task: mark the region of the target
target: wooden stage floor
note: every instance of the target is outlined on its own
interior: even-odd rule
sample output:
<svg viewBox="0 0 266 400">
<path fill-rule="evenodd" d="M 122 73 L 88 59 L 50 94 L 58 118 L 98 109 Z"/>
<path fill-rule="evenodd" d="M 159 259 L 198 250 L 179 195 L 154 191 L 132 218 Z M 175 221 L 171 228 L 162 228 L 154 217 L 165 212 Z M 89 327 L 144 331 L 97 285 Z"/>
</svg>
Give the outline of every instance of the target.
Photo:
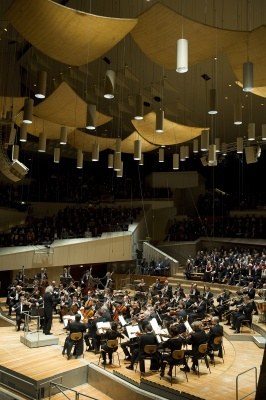
<svg viewBox="0 0 266 400">
<path fill-rule="evenodd" d="M 119 351 L 121 366 L 118 365 L 115 357 L 115 365 L 106 367 L 105 371 L 101 366 L 97 367 L 98 371 L 104 373 L 102 383 L 105 379 L 106 374 L 115 375 L 116 378 L 151 391 L 158 391 L 163 398 L 171 398 L 170 393 L 176 393 L 176 399 L 195 397 L 208 400 L 232 400 L 236 398 L 236 375 L 256 366 L 259 375 L 264 349 L 260 348 L 248 338 L 255 333 L 246 333 L 234 335 L 225 325 L 225 332 L 224 345 L 225 349 L 224 362 L 216 356 L 216 366 L 211 365 L 211 375 L 204 364 L 200 364 L 200 378 L 193 372 L 188 373 L 188 382 L 186 381 L 184 373 L 177 369 L 177 375 L 173 382 L 172 388 L 168 377 L 160 378 L 158 373 L 148 371 L 148 365 L 146 368 L 147 372 L 141 380 L 139 372 L 127 370 L 122 350 Z M 85 352 L 84 358 L 66 360 L 62 355 L 62 348 L 66 335 L 63 325 L 59 323 L 58 317 L 54 317 L 52 331 L 59 339 L 59 344 L 36 348 L 29 348 L 20 342 L 20 336 L 24 332 L 16 332 L 15 327 L 5 322 L 0 319 L 0 331 L 1 335 L 0 346 L 0 369 L 14 373 L 21 377 L 27 377 L 30 381 L 41 382 L 47 382 L 55 376 L 60 376 L 73 373 L 80 377 L 79 370 L 85 367 L 89 369 L 98 364 L 99 355 L 89 352 Z M 77 389 L 100 400 L 119 399 L 119 395 L 115 396 L 112 390 L 99 383 L 95 389 L 77 380 L 76 384 L 71 381 L 71 386 L 77 386 Z M 254 369 L 239 380 L 239 398 L 249 395 L 245 398 L 250 400 L 255 398 L 255 393 L 248 395 L 255 390 L 254 377 Z M 260 329 L 266 331 L 265 323 L 260 323 Z M 55 395 L 52 399 L 57 400 L 61 399 L 60 395 Z M 188 397 L 178 397 L 182 393 Z"/>
</svg>

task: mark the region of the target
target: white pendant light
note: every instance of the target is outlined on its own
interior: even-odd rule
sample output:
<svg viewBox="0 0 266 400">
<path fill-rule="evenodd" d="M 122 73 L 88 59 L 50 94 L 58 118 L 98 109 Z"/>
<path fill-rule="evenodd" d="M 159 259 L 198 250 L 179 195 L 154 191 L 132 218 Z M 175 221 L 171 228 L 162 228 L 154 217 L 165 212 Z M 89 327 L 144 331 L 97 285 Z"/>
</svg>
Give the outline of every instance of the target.
<svg viewBox="0 0 266 400">
<path fill-rule="evenodd" d="M 255 140 L 255 123 L 249 123 L 248 126 L 248 140 L 251 141 Z"/>
<path fill-rule="evenodd" d="M 188 71 L 188 42 L 186 39 L 182 38 L 177 40 L 177 60 L 176 71 L 179 73 L 184 73 Z"/>
<path fill-rule="evenodd" d="M 15 144 L 12 147 L 12 161 L 18 161 L 19 159 L 19 145 Z"/>
<path fill-rule="evenodd" d="M 97 162 L 95 161 L 99 161 L 99 143 L 95 143 L 93 144 L 92 153 L 92 161 Z"/>
<path fill-rule="evenodd" d="M 209 100 L 210 104 L 209 107 L 208 114 L 213 115 L 217 114 L 218 112 L 217 107 L 216 90 L 217 89 L 211 88 L 210 91 L 209 96 L 210 96 Z"/>
<path fill-rule="evenodd" d="M 86 129 L 91 130 L 95 130 L 96 126 L 96 105 L 92 104 L 88 104 L 87 107 L 87 114 L 86 125 Z"/>
<path fill-rule="evenodd" d="M 121 168 L 121 161 L 122 163 L 121 157 L 121 153 L 116 152 L 114 155 L 114 165 L 113 167 L 114 171 L 119 171 Z"/>
<path fill-rule="evenodd" d="M 224 156 L 228 155 L 227 154 L 227 143 L 223 142 L 221 148 L 223 157 Z"/>
<path fill-rule="evenodd" d="M 83 167 L 83 153 L 81 149 L 78 149 L 77 152 L 77 169 L 82 169 Z"/>
<path fill-rule="evenodd" d="M 209 147 L 209 130 L 205 129 L 206 130 L 202 130 L 201 137 L 201 151 L 207 151 Z"/>
<path fill-rule="evenodd" d="M 159 163 L 163 163 L 164 161 L 164 148 L 159 148 Z"/>
<path fill-rule="evenodd" d="M 266 124 L 262 124 L 262 140 L 266 140 Z"/>
<path fill-rule="evenodd" d="M 190 146 L 186 145 L 184 147 L 184 151 L 185 155 L 184 153 L 186 159 L 190 158 L 189 157 L 189 147 Z"/>
<path fill-rule="evenodd" d="M 20 127 L 20 142 L 27 142 L 27 124 L 23 123 L 22 123 Z"/>
<path fill-rule="evenodd" d="M 54 163 L 59 163 L 60 161 L 60 147 L 55 147 L 54 150 Z"/>
<path fill-rule="evenodd" d="M 193 153 L 198 153 L 198 139 L 194 139 L 193 142 Z"/>
<path fill-rule="evenodd" d="M 241 137 L 237 137 L 237 152 L 238 154 L 242 154 L 243 152 L 243 138 Z"/>
<path fill-rule="evenodd" d="M 139 140 L 135 140 L 134 143 L 134 160 L 140 160 L 141 158 L 141 141 Z"/>
<path fill-rule="evenodd" d="M 41 132 L 39 136 L 38 152 L 46 152 L 46 133 L 42 132 Z"/>
<path fill-rule="evenodd" d="M 141 159 L 139 161 L 139 165 L 142 166 L 144 165 L 144 153 L 141 154 Z"/>
<path fill-rule="evenodd" d="M 135 114 L 134 119 L 138 120 L 142 120 L 143 118 L 143 99 L 141 94 L 138 94 L 136 97 L 136 110 Z"/>
<path fill-rule="evenodd" d="M 174 155 L 173 153 L 173 170 L 178 170 L 179 168 L 179 154 L 175 153 Z"/>
<path fill-rule="evenodd" d="M 105 98 L 109 99 L 113 99 L 114 97 L 115 79 L 115 71 L 111 70 L 107 70 L 105 76 L 104 95 Z"/>
<path fill-rule="evenodd" d="M 211 144 L 209 145 L 208 158 L 208 162 L 212 164 L 216 162 L 216 146 L 215 144 Z"/>
<path fill-rule="evenodd" d="M 221 150 L 220 142 L 220 138 L 215 138 L 216 152 L 217 153 L 219 153 Z"/>
<path fill-rule="evenodd" d="M 245 62 L 243 65 L 243 91 L 247 92 L 252 90 L 254 86 L 253 79 L 253 63 L 251 62 Z"/>
<path fill-rule="evenodd" d="M 31 124 L 32 123 L 33 111 L 33 107 L 34 103 L 33 99 L 27 98 L 26 98 L 24 102 L 23 120 L 23 123 L 27 124 Z"/>
<path fill-rule="evenodd" d="M 121 153 L 121 138 L 117 138 L 116 141 L 115 148 L 115 152 L 117 153 Z"/>
<path fill-rule="evenodd" d="M 109 155 L 108 153 L 108 168 L 111 169 L 113 168 L 114 164 L 114 156 L 111 152 Z"/>
<path fill-rule="evenodd" d="M 60 144 L 62 145 L 66 145 L 67 141 L 67 127 L 63 126 L 62 125 L 60 132 Z"/>
<path fill-rule="evenodd" d="M 237 125 L 241 125 L 242 123 L 242 107 L 241 103 L 238 103 L 234 105 L 234 124 Z"/>
<path fill-rule="evenodd" d="M 180 161 L 185 161 L 186 159 L 186 151 L 185 146 L 181 146 L 180 149 Z"/>
<path fill-rule="evenodd" d="M 120 170 L 117 170 L 117 175 L 115 176 L 119 177 L 123 177 L 123 161 L 121 161 Z"/>
<path fill-rule="evenodd" d="M 163 133 L 164 129 L 164 110 L 160 108 L 156 113 L 156 130 L 155 128 L 156 133 Z"/>
<path fill-rule="evenodd" d="M 46 90 L 47 76 L 47 72 L 45 71 L 38 71 L 37 77 L 37 81 L 35 97 L 40 99 L 44 99 L 46 96 Z"/>
</svg>

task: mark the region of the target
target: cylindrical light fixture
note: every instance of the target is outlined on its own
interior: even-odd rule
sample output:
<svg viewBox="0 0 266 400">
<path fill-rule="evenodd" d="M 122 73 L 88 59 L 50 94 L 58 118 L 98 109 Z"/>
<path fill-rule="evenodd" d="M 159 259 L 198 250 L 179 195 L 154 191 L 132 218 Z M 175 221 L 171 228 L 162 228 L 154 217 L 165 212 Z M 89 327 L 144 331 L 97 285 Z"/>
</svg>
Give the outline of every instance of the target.
<svg viewBox="0 0 266 400">
<path fill-rule="evenodd" d="M 87 107 L 87 114 L 86 125 L 86 129 L 91 130 L 95 130 L 96 124 L 96 105 L 94 104 L 88 104 Z"/>
<path fill-rule="evenodd" d="M 208 162 L 212 164 L 216 162 L 216 146 L 215 144 L 211 144 L 209 145 L 208 158 Z"/>
<path fill-rule="evenodd" d="M 123 177 L 123 161 L 121 161 L 120 170 L 117 170 L 117 175 L 115 176 L 119 177 Z"/>
<path fill-rule="evenodd" d="M 217 153 L 219 153 L 221 150 L 220 142 L 220 138 L 215 138 L 216 152 Z"/>
<path fill-rule="evenodd" d="M 182 38 L 177 40 L 177 60 L 176 71 L 179 73 L 184 73 L 188 71 L 188 43 L 187 39 Z"/>
<path fill-rule="evenodd" d="M 266 124 L 262 124 L 262 140 L 266 140 Z"/>
<path fill-rule="evenodd" d="M 108 154 L 108 168 L 111 169 L 113 168 L 114 164 L 114 157 L 113 153 L 109 153 L 111 154 Z"/>
<path fill-rule="evenodd" d="M 251 62 L 245 62 L 243 65 L 243 91 L 250 91 L 252 90 L 254 86 L 253 79 L 253 63 Z"/>
<path fill-rule="evenodd" d="M 164 161 L 164 148 L 159 148 L 159 163 L 163 163 Z"/>
<path fill-rule="evenodd" d="M 186 145 L 184 147 L 185 158 L 188 159 L 189 157 L 189 147 L 190 146 Z"/>
<path fill-rule="evenodd" d="M 137 94 L 136 99 L 136 109 L 134 119 L 138 120 L 142 120 L 143 118 L 143 99 L 141 94 Z"/>
<path fill-rule="evenodd" d="M 117 138 L 116 140 L 115 147 L 115 153 L 121 153 L 121 138 Z"/>
<path fill-rule="evenodd" d="M 243 152 L 243 138 L 241 137 L 237 137 L 237 152 L 238 154 L 242 154 Z"/>
<path fill-rule="evenodd" d="M 241 125 L 242 123 L 242 104 L 240 103 L 238 103 L 234 105 L 234 124 L 237 125 Z"/>
<path fill-rule="evenodd" d="M 223 142 L 221 148 L 223 157 L 224 156 L 228 155 L 227 154 L 227 143 Z"/>
<path fill-rule="evenodd" d="M 66 145 L 67 141 L 67 127 L 63 126 L 62 126 L 60 132 L 60 144 L 62 145 Z"/>
<path fill-rule="evenodd" d="M 20 141 L 23 142 L 27 142 L 27 124 L 23 123 L 22 123 L 20 127 Z"/>
<path fill-rule="evenodd" d="M 186 159 L 186 151 L 185 146 L 181 146 L 180 149 L 180 161 L 185 161 Z"/>
<path fill-rule="evenodd" d="M 19 159 L 19 145 L 15 144 L 12 147 L 12 161 L 18 161 Z"/>
<path fill-rule="evenodd" d="M 209 130 L 205 129 L 203 131 L 202 129 L 201 138 L 201 151 L 207 151 L 209 147 Z"/>
<path fill-rule="evenodd" d="M 193 142 L 193 153 L 198 153 L 198 139 L 194 139 Z"/>
<path fill-rule="evenodd" d="M 209 107 L 208 114 L 209 114 L 213 115 L 218 113 L 217 106 L 216 90 L 217 89 L 213 88 L 211 90 L 210 88 L 209 99 Z"/>
<path fill-rule="evenodd" d="M 116 152 L 114 155 L 114 165 L 113 167 L 114 171 L 120 171 L 121 167 L 121 161 L 122 163 L 121 157 L 121 153 Z"/>
<path fill-rule="evenodd" d="M 34 103 L 33 99 L 29 98 L 26 98 L 24 102 L 23 120 L 23 123 L 27 124 L 31 124 L 32 123 L 33 111 L 33 107 Z"/>
<path fill-rule="evenodd" d="M 139 165 L 142 166 L 144 165 L 144 153 L 141 154 L 141 159 L 139 161 Z"/>
<path fill-rule="evenodd" d="M 83 167 L 83 153 L 81 149 L 78 149 L 77 152 L 77 169 L 82 169 Z"/>
<path fill-rule="evenodd" d="M 46 133 L 42 132 L 41 132 L 39 136 L 38 152 L 45 152 L 46 150 Z"/>
<path fill-rule="evenodd" d="M 178 170 L 179 168 L 179 154 L 175 153 L 174 155 L 173 153 L 173 168 L 174 170 Z"/>
<path fill-rule="evenodd" d="M 104 97 L 108 99 L 113 99 L 114 97 L 115 78 L 115 71 L 111 70 L 107 70 L 105 76 L 104 93 Z"/>
<path fill-rule="evenodd" d="M 37 81 L 35 97 L 40 99 L 44 99 L 46 96 L 46 90 L 47 76 L 47 72 L 45 71 L 38 71 L 37 77 Z"/>
<path fill-rule="evenodd" d="M 92 161 L 99 161 L 99 143 L 94 143 L 92 149 Z"/>
<path fill-rule="evenodd" d="M 59 163 L 60 161 L 60 147 L 55 147 L 54 150 L 54 163 Z"/>
<path fill-rule="evenodd" d="M 251 141 L 255 140 L 255 123 L 249 123 L 248 126 L 248 140 Z"/>
<path fill-rule="evenodd" d="M 164 111 L 161 107 L 156 113 L 156 130 L 155 128 L 156 133 L 163 133 L 164 129 Z"/>
<path fill-rule="evenodd" d="M 140 160 L 141 158 L 141 141 L 139 140 L 135 140 L 134 143 L 134 160 Z"/>
</svg>

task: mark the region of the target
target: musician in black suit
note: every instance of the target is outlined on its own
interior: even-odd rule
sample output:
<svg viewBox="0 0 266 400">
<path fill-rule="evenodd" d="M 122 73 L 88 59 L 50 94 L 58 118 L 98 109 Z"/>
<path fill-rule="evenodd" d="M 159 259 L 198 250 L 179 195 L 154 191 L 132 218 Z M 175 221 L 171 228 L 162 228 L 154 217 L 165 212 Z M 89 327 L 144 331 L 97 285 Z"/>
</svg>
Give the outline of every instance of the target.
<svg viewBox="0 0 266 400">
<path fill-rule="evenodd" d="M 116 322 L 111 322 L 111 329 L 107 329 L 104 335 L 103 334 L 101 339 L 102 341 L 105 340 L 106 342 L 106 343 L 101 346 L 101 350 L 102 360 L 103 358 L 102 364 L 105 365 L 106 363 L 106 359 L 107 353 L 109 358 L 109 363 L 111 366 L 112 362 L 112 356 L 113 352 L 117 351 L 117 348 L 119 347 L 110 348 L 107 346 L 107 342 L 109 340 L 111 340 L 124 337 L 124 335 L 117 331 L 117 326 Z"/>
<path fill-rule="evenodd" d="M 234 313 L 232 319 L 232 328 L 235 329 L 235 333 L 240 333 L 240 328 L 242 319 L 243 320 L 250 320 L 250 322 L 252 318 L 253 304 L 248 295 L 244 295 L 246 296 L 243 296 L 243 305 L 240 306 L 238 312 Z"/>
<path fill-rule="evenodd" d="M 185 353 L 187 355 L 192 356 L 192 366 L 191 368 L 194 372 L 197 365 L 198 365 L 198 361 L 197 357 L 199 356 L 198 348 L 200 344 L 208 343 L 207 342 L 207 336 L 205 332 L 202 328 L 202 324 L 201 321 L 194 321 L 191 326 L 193 330 L 189 338 L 184 341 L 187 344 L 192 345 L 192 349 L 190 350 L 186 350 Z M 191 371 L 190 370 L 189 367 L 185 367 L 187 372 Z"/>
<path fill-rule="evenodd" d="M 71 354 L 71 350 L 74 344 L 75 344 L 75 348 L 74 355 L 77 357 L 83 354 L 83 350 L 84 346 L 83 341 L 83 335 L 82 338 L 75 342 L 70 338 L 71 333 L 84 332 L 86 331 L 86 326 L 81 322 L 81 317 L 80 313 L 75 315 L 75 320 L 73 321 L 69 321 L 69 322 L 66 328 L 69 332 L 69 336 L 65 339 L 65 341 L 62 353 L 64 355 L 66 351 L 69 360 Z"/>
<path fill-rule="evenodd" d="M 16 321 L 17 331 L 21 331 L 20 330 L 21 323 L 25 321 L 25 317 L 24 313 L 25 311 L 29 311 L 30 307 L 30 303 L 27 301 L 23 295 L 21 295 L 18 302 L 16 303 L 12 309 L 12 311 L 15 311 L 16 315 Z"/>
<path fill-rule="evenodd" d="M 220 345 L 215 345 L 214 340 L 216 337 L 220 337 L 223 336 L 223 326 L 219 324 L 219 318 L 218 316 L 214 316 L 213 318 L 212 316 L 212 325 L 209 330 L 207 334 L 207 338 L 208 342 L 207 341 L 208 347 L 209 356 L 212 362 L 214 356 L 212 352 L 214 350 L 218 350 L 218 357 L 222 357 L 223 355 L 222 350 L 222 346 Z"/>
<path fill-rule="evenodd" d="M 45 293 L 43 298 L 44 306 L 44 318 L 43 333 L 46 335 L 51 335 L 52 333 L 50 332 L 52 324 L 53 312 L 53 305 L 54 301 L 52 293 L 53 293 L 53 287 L 51 286 L 47 286 L 45 290 Z"/>
</svg>

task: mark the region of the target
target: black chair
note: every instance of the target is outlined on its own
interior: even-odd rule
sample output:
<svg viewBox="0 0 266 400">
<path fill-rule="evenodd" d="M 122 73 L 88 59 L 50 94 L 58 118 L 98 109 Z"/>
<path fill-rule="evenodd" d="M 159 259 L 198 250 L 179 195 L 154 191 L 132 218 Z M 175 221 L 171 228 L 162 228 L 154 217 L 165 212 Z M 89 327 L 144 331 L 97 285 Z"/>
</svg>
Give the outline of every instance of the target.
<svg viewBox="0 0 266 400">
<path fill-rule="evenodd" d="M 119 367 L 120 367 L 120 360 L 118 350 L 118 339 L 110 339 L 106 341 L 106 345 L 109 351 L 111 352 L 112 356 L 112 365 L 113 363 L 113 359 L 115 353 L 117 355 Z M 100 361 L 102 357 L 101 352 L 99 357 L 98 364 L 99 366 L 100 362 Z M 104 370 L 105 368 L 105 363 L 104 365 Z"/>
</svg>

